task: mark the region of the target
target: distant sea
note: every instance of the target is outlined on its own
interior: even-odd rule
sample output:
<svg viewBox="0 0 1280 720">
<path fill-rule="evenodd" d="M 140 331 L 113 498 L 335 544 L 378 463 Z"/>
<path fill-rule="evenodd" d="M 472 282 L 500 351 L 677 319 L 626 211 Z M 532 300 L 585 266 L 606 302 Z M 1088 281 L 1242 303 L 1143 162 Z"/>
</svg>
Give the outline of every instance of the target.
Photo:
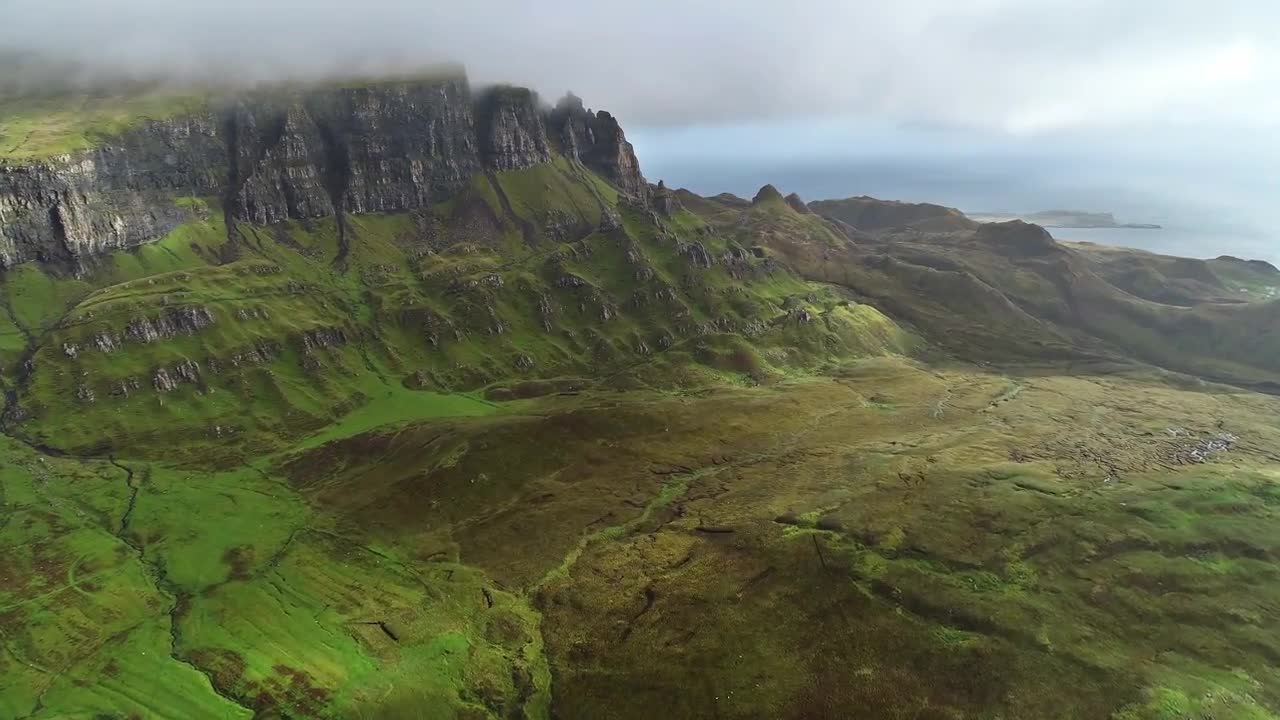
<svg viewBox="0 0 1280 720">
<path fill-rule="evenodd" d="M 1245 259 L 1260 259 L 1280 264 L 1280 241 L 1227 232 L 1170 227 L 1159 229 L 1105 228 L 1048 228 L 1055 240 L 1080 241 L 1145 250 L 1161 254 L 1197 258 L 1209 258 L 1224 255 L 1231 255 Z"/>
</svg>

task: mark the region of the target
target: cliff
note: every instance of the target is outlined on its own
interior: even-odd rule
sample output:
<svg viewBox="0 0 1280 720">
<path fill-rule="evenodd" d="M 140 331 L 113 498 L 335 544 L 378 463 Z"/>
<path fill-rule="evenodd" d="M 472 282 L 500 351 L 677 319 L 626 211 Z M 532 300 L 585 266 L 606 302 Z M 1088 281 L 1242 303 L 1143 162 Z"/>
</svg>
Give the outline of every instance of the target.
<svg viewBox="0 0 1280 720">
<path fill-rule="evenodd" d="M 639 164 L 632 145 L 628 142 L 617 120 L 605 111 L 594 112 L 585 109 L 581 99 L 570 93 L 557 104 L 550 116 L 550 122 L 564 154 L 579 160 L 631 195 L 642 198 L 647 197 L 648 187 L 639 169 Z"/>
<path fill-rule="evenodd" d="M 632 149 L 617 121 L 609 113 L 587 111 L 573 95 L 551 111 L 540 106 L 535 94 L 523 88 L 500 87 L 473 94 L 464 75 L 436 79 L 254 92 L 210 101 L 204 109 L 140 123 L 84 150 L 37 160 L 7 161 L 0 155 L 0 268 L 33 261 L 74 265 L 87 257 L 158 240 L 188 218 L 190 197 L 220 198 L 231 235 L 237 220 L 270 225 L 284 220 L 337 216 L 340 230 L 346 214 L 410 211 L 449 198 L 479 171 L 521 169 L 550 160 L 555 149 L 582 162 L 628 193 L 643 199 L 649 192 Z"/>
</svg>

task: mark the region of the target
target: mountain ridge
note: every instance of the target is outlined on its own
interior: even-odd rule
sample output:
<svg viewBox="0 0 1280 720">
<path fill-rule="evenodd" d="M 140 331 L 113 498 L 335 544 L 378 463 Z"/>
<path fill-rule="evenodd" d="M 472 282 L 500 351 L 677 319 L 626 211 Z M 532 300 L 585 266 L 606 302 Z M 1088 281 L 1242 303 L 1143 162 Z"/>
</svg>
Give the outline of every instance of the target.
<svg viewBox="0 0 1280 720">
<path fill-rule="evenodd" d="M 1280 639 L 1267 623 L 1277 612 L 1280 308 L 1274 267 L 1229 258 L 1205 261 L 1055 241 L 1041 226 L 1020 222 L 975 225 L 947 208 L 856 198 L 822 205 L 765 185 L 752 200 L 649 185 L 617 119 L 570 96 L 551 108 L 511 85 L 474 93 L 450 80 L 302 89 L 91 138 L 100 148 L 11 171 L 1 222 L 13 262 L 0 270 L 0 577 L 0 717 L 316 718 L 703 718 L 952 717 L 1272 720 L 1280 707 Z"/>
<path fill-rule="evenodd" d="M 0 267 L 38 260 L 73 264 L 81 258 L 157 240 L 190 216 L 180 204 L 191 197 L 224 196 L 228 233 L 239 219 L 265 224 L 354 213 L 411 211 L 445 199 L 458 191 L 473 174 L 487 170 L 516 170 L 550 160 L 553 146 L 568 157 L 582 161 L 630 193 L 643 195 L 647 190 L 632 148 L 609 113 L 588 113 L 572 95 L 556 108 L 544 108 L 531 90 L 509 87 L 489 87 L 473 97 L 465 77 L 403 81 L 369 86 L 316 86 L 293 92 L 259 91 L 213 100 L 207 109 L 139 124 L 88 149 L 48 159 L 0 165 Z"/>
</svg>

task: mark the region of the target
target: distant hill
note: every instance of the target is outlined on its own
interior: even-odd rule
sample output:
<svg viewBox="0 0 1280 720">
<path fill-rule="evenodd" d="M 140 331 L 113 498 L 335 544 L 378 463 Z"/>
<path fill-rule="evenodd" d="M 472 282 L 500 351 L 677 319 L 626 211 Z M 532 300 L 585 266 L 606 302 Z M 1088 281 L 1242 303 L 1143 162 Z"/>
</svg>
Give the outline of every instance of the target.
<svg viewBox="0 0 1280 720">
<path fill-rule="evenodd" d="M 940 232 L 973 229 L 978 225 L 957 209 L 928 203 L 911 203 L 878 199 L 866 196 L 860 196 L 837 200 L 823 200 L 809 203 L 808 207 L 814 212 L 824 217 L 842 222 L 858 230 L 866 232 L 878 232 L 897 229 L 913 229 L 928 232 Z"/>
<path fill-rule="evenodd" d="M 1024 214 L 996 213 L 975 213 L 972 217 L 981 222 L 1002 222 L 1016 219 L 1034 223 L 1047 227 L 1084 229 L 1093 228 L 1161 229 L 1161 225 L 1146 223 L 1121 223 L 1110 212 L 1091 212 L 1067 210 L 1047 210 Z"/>
</svg>

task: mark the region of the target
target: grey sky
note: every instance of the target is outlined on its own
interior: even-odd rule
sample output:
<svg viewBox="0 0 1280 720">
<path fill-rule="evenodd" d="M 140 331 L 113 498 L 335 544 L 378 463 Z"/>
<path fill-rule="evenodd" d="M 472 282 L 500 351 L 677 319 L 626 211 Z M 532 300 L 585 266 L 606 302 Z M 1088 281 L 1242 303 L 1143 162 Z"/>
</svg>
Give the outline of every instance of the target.
<svg viewBox="0 0 1280 720">
<path fill-rule="evenodd" d="M 828 178 L 819 192 L 844 196 L 867 189 L 868 167 L 919 178 L 915 200 L 972 197 L 984 207 L 1013 207 L 1023 202 L 990 178 L 1035 174 L 1043 204 L 1130 197 L 1171 208 L 1191 202 L 1190 212 L 1235 212 L 1240 223 L 1269 223 L 1280 146 L 1280 2 L 1265 0 L 904 0 L 889 3 L 840 0 L 631 1 L 587 0 L 468 0 L 0 0 L 0 49 L 29 49 L 86 63 L 99 69 L 272 79 L 338 72 L 373 72 L 447 61 L 464 62 L 474 82 L 508 81 L 533 86 L 551 99 L 569 89 L 620 116 L 639 146 L 647 172 L 710 191 L 720 177 L 725 185 L 777 179 L 769 175 Z M 840 166 L 852 167 L 847 183 L 838 179 Z"/>
<path fill-rule="evenodd" d="M 506 80 L 558 93 L 569 86 L 592 102 L 613 109 L 634 124 L 708 122 L 781 115 L 872 114 L 910 122 L 970 125 L 1022 132 L 1086 125 L 1120 125 L 1145 121 L 1274 124 L 1280 116 L 1280 2 L 1260 0 L 1042 0 L 899 0 L 893 3 L 840 0 L 736 0 L 732 3 L 661 0 L 643 2 L 492 0 L 457 2 L 404 0 L 0 0 L 0 47 L 34 47 L 99 63 L 168 71 L 249 73 L 268 76 L 453 60 L 464 62 L 479 81 Z"/>
</svg>

